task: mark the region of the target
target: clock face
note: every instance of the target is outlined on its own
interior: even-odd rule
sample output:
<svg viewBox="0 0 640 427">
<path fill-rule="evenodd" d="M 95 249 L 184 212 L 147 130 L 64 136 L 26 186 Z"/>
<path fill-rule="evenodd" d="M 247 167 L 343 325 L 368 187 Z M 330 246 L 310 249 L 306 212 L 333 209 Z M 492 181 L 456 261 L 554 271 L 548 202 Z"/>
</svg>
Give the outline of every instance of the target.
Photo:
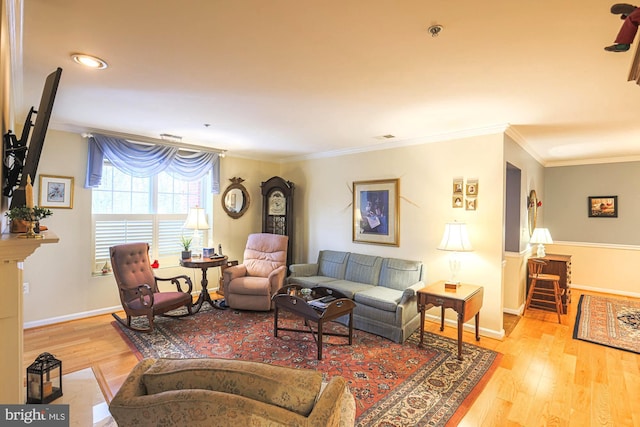
<svg viewBox="0 0 640 427">
<path fill-rule="evenodd" d="M 283 193 L 279 190 L 275 190 L 269 195 L 268 200 L 268 215 L 285 215 L 286 211 L 286 200 Z"/>
</svg>

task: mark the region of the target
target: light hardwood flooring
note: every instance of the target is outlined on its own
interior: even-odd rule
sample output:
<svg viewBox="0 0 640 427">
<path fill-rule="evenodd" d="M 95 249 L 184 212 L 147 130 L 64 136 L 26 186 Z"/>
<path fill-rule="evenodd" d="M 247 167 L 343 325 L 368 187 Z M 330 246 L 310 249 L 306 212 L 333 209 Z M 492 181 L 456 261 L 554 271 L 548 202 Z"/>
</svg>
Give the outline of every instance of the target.
<svg viewBox="0 0 640 427">
<path fill-rule="evenodd" d="M 574 289 L 568 315 L 562 316 L 562 324 L 558 324 L 555 312 L 528 311 L 518 323 L 512 333 L 502 341 L 482 337 L 478 345 L 503 353 L 500 365 L 459 426 L 640 426 L 640 355 L 572 339 L 575 316 L 580 293 Z M 63 361 L 63 374 L 90 367 L 100 373 L 107 385 L 107 392 L 115 393 L 138 360 L 110 324 L 113 319 L 109 314 L 90 318 L 26 330 L 24 334 L 24 362 L 26 367 L 42 352 L 47 351 Z M 427 321 L 426 330 L 440 334 L 438 323 Z M 456 328 L 446 327 L 443 334 L 456 339 Z M 464 342 L 476 343 L 472 333 L 464 332 Z"/>
</svg>

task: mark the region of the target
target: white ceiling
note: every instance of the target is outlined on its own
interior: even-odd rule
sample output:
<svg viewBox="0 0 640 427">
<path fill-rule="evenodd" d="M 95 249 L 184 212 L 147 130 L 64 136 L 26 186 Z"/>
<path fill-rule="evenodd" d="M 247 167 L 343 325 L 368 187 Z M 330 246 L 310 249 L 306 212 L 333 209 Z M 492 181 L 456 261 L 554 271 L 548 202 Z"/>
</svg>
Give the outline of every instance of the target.
<svg viewBox="0 0 640 427">
<path fill-rule="evenodd" d="M 635 49 L 625 53 L 607 53 L 602 48 L 612 43 L 622 21 L 609 12 L 610 3 L 599 0 L 572 1 L 516 0 L 460 1 L 430 0 L 24 0 L 24 111 L 15 118 L 22 122 L 29 107 L 38 105 L 45 77 L 58 66 L 64 69 L 49 128 L 81 131 L 98 129 L 157 138 L 163 133 L 182 136 L 183 142 L 228 150 L 231 155 L 280 159 L 370 148 L 374 146 L 447 139 L 454 136 L 490 133 L 510 124 L 513 135 L 546 165 L 593 162 L 597 159 L 623 157 L 633 160 L 640 158 L 640 86 L 626 80 Z M 109 69 L 85 70 L 69 58 L 75 52 L 93 54 L 109 62 Z M 438 37 L 432 37 L 426 28 L 436 23 L 445 27 Z M 389 133 L 397 137 L 390 140 L 379 138 Z"/>
</svg>

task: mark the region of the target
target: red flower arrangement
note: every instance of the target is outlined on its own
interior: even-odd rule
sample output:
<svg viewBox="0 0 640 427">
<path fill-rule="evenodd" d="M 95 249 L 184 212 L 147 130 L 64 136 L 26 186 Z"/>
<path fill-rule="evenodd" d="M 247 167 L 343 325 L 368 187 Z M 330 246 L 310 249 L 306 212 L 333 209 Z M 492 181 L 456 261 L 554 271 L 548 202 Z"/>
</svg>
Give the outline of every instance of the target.
<svg viewBox="0 0 640 427">
<path fill-rule="evenodd" d="M 528 208 L 530 209 L 534 207 L 534 201 L 532 199 L 528 198 Z M 542 201 L 537 201 L 536 206 L 537 207 L 541 207 L 542 205 Z"/>
</svg>

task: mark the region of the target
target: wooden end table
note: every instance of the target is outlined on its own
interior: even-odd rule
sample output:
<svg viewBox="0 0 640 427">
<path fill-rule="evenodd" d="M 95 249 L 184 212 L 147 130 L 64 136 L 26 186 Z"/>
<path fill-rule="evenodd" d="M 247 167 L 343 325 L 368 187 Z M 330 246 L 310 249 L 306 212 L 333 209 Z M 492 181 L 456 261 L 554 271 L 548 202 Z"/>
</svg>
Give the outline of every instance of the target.
<svg viewBox="0 0 640 427">
<path fill-rule="evenodd" d="M 482 306 L 483 300 L 483 287 L 467 284 L 461 284 L 455 289 L 449 289 L 445 288 L 445 281 L 441 281 L 425 287 L 417 291 L 417 298 L 418 310 L 420 313 L 420 346 L 423 346 L 425 313 L 426 309 L 432 306 L 441 306 L 441 322 L 440 331 L 444 331 L 445 308 L 451 308 L 458 313 L 458 359 L 462 361 L 462 340 L 463 324 L 475 316 L 475 325 L 476 341 L 480 341 L 479 330 L 479 312 Z"/>
<path fill-rule="evenodd" d="M 228 256 L 219 256 L 221 257 L 209 258 L 200 258 L 180 259 L 180 265 L 186 268 L 199 268 L 202 272 L 202 278 L 201 282 L 202 288 L 201 292 L 196 302 L 192 305 L 194 312 L 198 312 L 205 301 L 215 308 L 221 308 L 214 304 L 209 294 L 208 288 L 207 271 L 210 268 L 219 267 L 226 268 Z"/>
<path fill-rule="evenodd" d="M 322 344 L 324 335 L 348 337 L 348 344 L 352 345 L 353 327 L 353 310 L 355 303 L 341 293 L 332 289 L 320 286 L 313 288 L 310 296 L 304 298 L 300 291 L 302 287 L 298 285 L 289 285 L 280 289 L 272 298 L 274 305 L 274 337 L 278 337 L 278 331 L 311 332 L 317 345 L 317 359 L 322 361 Z M 280 309 L 289 312 L 304 319 L 304 323 L 309 330 L 278 327 L 278 319 Z M 348 314 L 349 316 L 348 334 L 335 333 L 323 331 L 323 324 Z M 323 309 L 314 307 L 308 304 L 308 301 L 330 295 L 336 298 Z M 309 322 L 317 323 L 317 332 L 313 331 Z"/>
</svg>

